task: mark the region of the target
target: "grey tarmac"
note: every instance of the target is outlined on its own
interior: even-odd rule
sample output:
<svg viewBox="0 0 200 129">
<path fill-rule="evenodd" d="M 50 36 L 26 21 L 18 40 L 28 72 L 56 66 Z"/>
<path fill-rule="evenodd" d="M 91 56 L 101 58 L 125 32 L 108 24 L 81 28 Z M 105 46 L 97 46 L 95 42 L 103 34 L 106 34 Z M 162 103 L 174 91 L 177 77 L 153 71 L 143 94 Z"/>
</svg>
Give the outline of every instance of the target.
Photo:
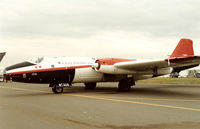
<svg viewBox="0 0 200 129">
<path fill-rule="evenodd" d="M 179 129 L 187 129 L 189 128 L 196 129 L 200 128 L 200 85 L 193 85 L 147 84 L 136 84 L 136 86 L 132 88 L 130 92 L 117 92 L 117 83 L 103 83 L 98 84 L 96 89 L 91 91 L 85 91 L 83 84 L 76 84 L 71 88 L 65 89 L 63 94 L 53 94 L 47 84 L 33 84 L 10 82 L 6 83 L 0 83 L 0 129 L 105 129 Z"/>
</svg>

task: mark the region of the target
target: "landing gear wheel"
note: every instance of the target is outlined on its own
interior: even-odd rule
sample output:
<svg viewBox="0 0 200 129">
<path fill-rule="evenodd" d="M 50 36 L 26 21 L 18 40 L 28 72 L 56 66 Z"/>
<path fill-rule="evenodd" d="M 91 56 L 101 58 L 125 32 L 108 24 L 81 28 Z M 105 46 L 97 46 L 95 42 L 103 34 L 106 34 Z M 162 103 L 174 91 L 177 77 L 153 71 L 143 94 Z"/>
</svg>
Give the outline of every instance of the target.
<svg viewBox="0 0 200 129">
<path fill-rule="evenodd" d="M 126 92 L 130 91 L 131 87 L 130 83 L 125 79 L 123 79 L 119 82 L 118 86 L 118 90 L 121 92 Z"/>
<path fill-rule="evenodd" d="M 54 85 L 52 88 L 52 90 L 55 94 L 62 93 L 63 93 L 63 87 L 58 87 L 58 85 Z"/>
<path fill-rule="evenodd" d="M 85 90 L 94 90 L 96 87 L 96 83 L 85 83 Z"/>
</svg>

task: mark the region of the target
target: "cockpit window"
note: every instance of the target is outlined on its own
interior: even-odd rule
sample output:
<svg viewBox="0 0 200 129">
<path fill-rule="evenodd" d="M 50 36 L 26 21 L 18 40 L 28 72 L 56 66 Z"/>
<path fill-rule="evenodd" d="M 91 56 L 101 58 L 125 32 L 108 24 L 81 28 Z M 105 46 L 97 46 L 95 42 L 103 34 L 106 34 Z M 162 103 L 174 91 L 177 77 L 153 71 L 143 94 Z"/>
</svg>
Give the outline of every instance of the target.
<svg viewBox="0 0 200 129">
<path fill-rule="evenodd" d="M 37 63 L 35 64 L 41 63 L 44 59 L 44 57 L 38 57 L 36 58 L 31 58 L 29 61 L 33 63 Z"/>
<path fill-rule="evenodd" d="M 32 58 L 24 62 L 19 63 L 8 67 L 7 66 L 6 70 L 12 70 L 13 69 L 25 67 L 35 65 L 42 62 L 44 59 L 44 57 L 35 57 L 37 58 Z"/>
<path fill-rule="evenodd" d="M 12 70 L 13 69 L 25 67 L 35 65 L 35 64 L 25 61 L 26 62 L 22 62 L 8 67 L 6 67 L 6 70 Z"/>
</svg>

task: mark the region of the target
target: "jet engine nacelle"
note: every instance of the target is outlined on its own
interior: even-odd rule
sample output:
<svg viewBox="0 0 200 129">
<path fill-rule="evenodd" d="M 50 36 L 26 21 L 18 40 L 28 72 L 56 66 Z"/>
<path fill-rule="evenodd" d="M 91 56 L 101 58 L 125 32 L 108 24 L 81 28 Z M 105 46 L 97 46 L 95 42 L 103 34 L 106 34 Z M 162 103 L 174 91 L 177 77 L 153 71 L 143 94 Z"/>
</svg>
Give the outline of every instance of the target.
<svg viewBox="0 0 200 129">
<path fill-rule="evenodd" d="M 173 68 L 172 67 L 169 67 L 165 68 L 157 69 L 156 74 L 158 75 L 162 75 L 169 74 L 173 72 Z"/>
<path fill-rule="evenodd" d="M 112 64 L 108 64 L 106 61 L 100 60 L 96 60 L 96 63 L 91 67 L 94 69 L 98 72 L 100 72 L 108 74 L 134 74 L 137 72 L 128 70 L 124 69 L 121 69 L 116 67 Z"/>
<path fill-rule="evenodd" d="M 112 65 L 100 65 L 99 67 L 99 64 L 94 64 L 97 66 L 95 67 L 94 67 L 97 72 L 107 73 L 108 74 L 112 74 L 116 72 L 118 70 Z"/>
<path fill-rule="evenodd" d="M 153 69 L 153 71 L 150 69 L 145 71 L 129 70 L 115 67 L 114 64 L 117 63 L 116 60 L 119 61 L 119 59 L 110 58 L 106 58 L 104 59 L 100 59 L 96 60 L 95 64 L 92 66 L 94 70 L 95 69 L 98 72 L 100 72 L 108 74 L 145 74 L 143 73 L 148 74 L 146 73 L 151 74 L 152 74 L 156 76 L 158 76 L 172 73 L 173 72 L 173 68 L 169 67 L 165 68 L 157 68 Z"/>
</svg>

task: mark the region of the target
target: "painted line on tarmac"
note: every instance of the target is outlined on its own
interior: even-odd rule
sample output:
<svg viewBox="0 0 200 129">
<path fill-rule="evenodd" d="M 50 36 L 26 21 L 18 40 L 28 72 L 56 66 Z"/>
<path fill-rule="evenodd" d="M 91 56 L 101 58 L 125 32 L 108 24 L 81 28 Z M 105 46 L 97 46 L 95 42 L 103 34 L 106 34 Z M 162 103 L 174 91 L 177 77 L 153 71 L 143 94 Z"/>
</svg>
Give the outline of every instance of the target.
<svg viewBox="0 0 200 129">
<path fill-rule="evenodd" d="M 164 105 L 160 104 L 149 103 L 143 102 L 132 101 L 126 100 L 116 99 L 99 96 L 90 96 L 86 95 L 70 94 L 61 94 L 59 95 L 67 96 L 71 96 L 78 97 L 87 98 L 100 100 L 104 100 L 118 102 L 130 103 L 135 104 L 144 105 L 158 107 L 168 108 L 175 109 L 183 110 L 192 111 L 196 111 L 200 112 L 200 109 L 196 108 L 181 107 L 177 106 Z M 0 86 L 0 88 L 15 90 L 26 91 L 32 92 L 36 92 L 49 93 L 48 91 L 36 90 L 26 89 L 22 88 L 18 88 L 8 87 Z"/>
<path fill-rule="evenodd" d="M 135 97 L 115 97 L 112 96 L 108 98 L 116 98 L 127 99 L 142 100 L 148 100 L 163 101 L 176 101 L 191 102 L 195 102 L 196 100 L 196 102 L 200 101 L 200 100 L 196 99 L 190 100 L 192 99 L 188 100 L 190 99 L 186 100 L 188 99 L 166 99 L 162 98 L 164 99 L 150 98 L 141 98 L 137 97 L 139 98 Z M 13 90 L 14 89 L 17 90 L 30 91 L 30 90 L 31 89 L 18 88 L 12 87 Z M 48 91 L 38 90 L 31 90 L 33 92 L 50 93 Z M 11 87 L 7 87 L 1 86 L 0 87 L 4 88 L 11 89 L 11 88 Z M 103 96 L 97 96 L 100 97 L 105 97 Z M 73 93 L 72 95 L 74 95 Z"/>
<path fill-rule="evenodd" d="M 187 110 L 192 111 L 196 111 L 200 112 L 200 109 L 196 108 L 191 108 L 183 107 L 175 106 L 165 105 L 159 104 L 149 103 L 143 102 L 131 101 L 118 99 L 114 99 L 105 97 L 94 96 L 80 95 L 66 94 L 61 94 L 63 95 L 70 96 L 74 96 L 88 98 L 103 100 L 114 101 L 118 102 L 131 103 L 135 104 L 144 105 L 159 107 L 169 108 L 176 109 Z"/>
<path fill-rule="evenodd" d="M 176 101 L 189 102 L 200 102 L 200 100 L 196 99 L 192 100 L 186 99 L 164 99 L 166 98 L 161 99 L 153 98 L 149 98 L 135 97 L 109 97 L 111 98 L 115 98 L 128 99 L 141 100 L 147 100 L 160 101 Z"/>
</svg>

